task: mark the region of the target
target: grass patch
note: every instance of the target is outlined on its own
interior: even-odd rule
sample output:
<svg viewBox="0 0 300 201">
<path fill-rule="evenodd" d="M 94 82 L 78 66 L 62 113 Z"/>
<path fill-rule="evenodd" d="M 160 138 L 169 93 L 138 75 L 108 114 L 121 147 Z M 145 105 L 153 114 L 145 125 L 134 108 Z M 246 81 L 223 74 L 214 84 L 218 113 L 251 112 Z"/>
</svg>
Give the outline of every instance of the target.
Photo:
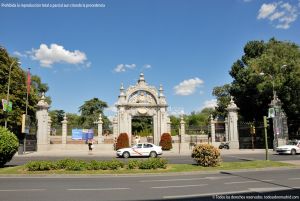
<svg viewBox="0 0 300 201">
<path fill-rule="evenodd" d="M 223 162 L 220 166 L 216 167 L 203 167 L 191 164 L 168 164 L 166 169 L 158 169 L 154 170 L 152 169 L 148 170 L 138 169 L 127 169 L 123 168 L 115 170 L 89 170 L 77 171 L 61 170 L 39 171 L 26 171 L 25 165 L 12 167 L 6 167 L 0 169 L 0 174 L 25 174 L 29 175 L 42 174 L 125 174 L 148 173 L 163 173 L 178 172 L 207 171 L 231 170 L 248 169 L 268 168 L 271 167 L 293 167 L 294 165 L 286 163 L 273 161 L 266 161 L 263 160 L 259 161 L 235 162 Z"/>
</svg>

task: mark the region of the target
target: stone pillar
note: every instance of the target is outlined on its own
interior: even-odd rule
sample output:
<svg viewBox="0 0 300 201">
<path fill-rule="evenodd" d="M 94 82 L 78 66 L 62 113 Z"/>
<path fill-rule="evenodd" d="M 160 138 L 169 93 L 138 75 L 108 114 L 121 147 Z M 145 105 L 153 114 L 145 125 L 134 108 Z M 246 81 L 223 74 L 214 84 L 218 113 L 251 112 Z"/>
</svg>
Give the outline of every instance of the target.
<svg viewBox="0 0 300 201">
<path fill-rule="evenodd" d="M 210 117 L 211 133 L 211 142 L 213 146 L 215 143 L 215 122 L 212 115 Z"/>
<path fill-rule="evenodd" d="M 51 125 L 52 121 L 50 116 L 48 116 L 48 144 L 50 144 L 51 128 Z"/>
<path fill-rule="evenodd" d="M 183 118 L 183 116 L 181 116 L 180 125 L 180 132 L 181 142 L 185 142 L 185 122 Z"/>
<path fill-rule="evenodd" d="M 49 106 L 47 102 L 45 100 L 45 94 L 43 93 L 41 98 L 37 105 L 36 120 L 37 118 L 37 151 L 40 151 L 48 145 L 48 112 Z"/>
<path fill-rule="evenodd" d="M 231 97 L 231 99 L 230 103 L 226 109 L 228 112 L 228 128 L 229 136 L 230 148 L 235 149 L 239 149 L 239 137 L 237 123 L 238 125 L 238 112 L 237 112 L 239 109 L 236 105 L 233 100 L 233 97 Z"/>
<path fill-rule="evenodd" d="M 170 135 L 171 133 L 171 122 L 169 117 L 167 117 L 167 131 Z"/>
<path fill-rule="evenodd" d="M 64 116 L 64 120 L 60 123 L 62 123 L 62 144 L 66 144 L 67 142 L 67 122 L 68 124 L 66 113 Z"/>
<path fill-rule="evenodd" d="M 113 119 L 113 123 L 112 121 L 113 125 L 113 139 L 116 137 L 118 137 L 118 121 L 116 115 Z"/>
<path fill-rule="evenodd" d="M 102 115 L 100 112 L 98 120 L 96 123 L 98 124 L 98 137 L 97 141 L 98 139 L 98 144 L 103 143 L 103 134 L 102 136 L 103 132 L 103 126 Z"/>
<path fill-rule="evenodd" d="M 229 140 L 229 136 L 228 127 L 228 118 L 226 117 L 224 122 L 225 124 L 225 132 L 226 142 L 230 141 Z"/>
</svg>

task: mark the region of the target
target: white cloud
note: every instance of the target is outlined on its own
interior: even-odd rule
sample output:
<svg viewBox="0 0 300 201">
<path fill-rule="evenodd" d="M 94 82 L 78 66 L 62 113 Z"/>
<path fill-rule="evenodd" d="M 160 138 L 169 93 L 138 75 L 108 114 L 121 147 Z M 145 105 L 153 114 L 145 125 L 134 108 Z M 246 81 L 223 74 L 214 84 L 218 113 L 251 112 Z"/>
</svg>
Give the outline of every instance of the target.
<svg viewBox="0 0 300 201">
<path fill-rule="evenodd" d="M 277 4 L 276 3 L 272 3 L 270 4 L 263 4 L 260 9 L 259 12 L 259 14 L 257 18 L 260 19 L 264 19 L 270 15 L 274 12 L 277 6 Z"/>
<path fill-rule="evenodd" d="M 136 66 L 136 64 L 125 64 L 125 67 L 129 69 L 134 69 Z"/>
<path fill-rule="evenodd" d="M 212 100 L 208 100 L 204 102 L 202 109 L 207 108 L 215 108 L 217 105 L 217 99 L 210 99 Z"/>
<path fill-rule="evenodd" d="M 174 87 L 175 93 L 177 95 L 185 96 L 193 94 L 195 92 L 196 88 L 200 86 L 204 83 L 203 80 L 202 80 L 197 77 L 192 79 L 186 80 L 185 80 L 180 83 Z"/>
<path fill-rule="evenodd" d="M 13 54 L 19 57 L 27 57 L 27 55 L 25 54 L 23 54 L 17 51 L 14 51 Z"/>
<path fill-rule="evenodd" d="M 105 111 L 115 113 L 117 112 L 117 109 L 115 105 L 112 105 L 107 108 L 105 108 Z M 115 104 L 117 104 L 116 102 Z"/>
<path fill-rule="evenodd" d="M 119 73 L 124 72 L 128 69 L 132 69 L 136 68 L 136 64 L 118 64 L 114 69 L 115 72 Z"/>
<path fill-rule="evenodd" d="M 270 16 L 269 19 L 272 21 L 277 19 L 283 16 L 284 14 L 284 12 L 276 12 Z"/>
<path fill-rule="evenodd" d="M 148 69 L 152 67 L 150 64 L 145 64 L 143 67 L 143 68 Z"/>
<path fill-rule="evenodd" d="M 183 107 L 175 107 L 169 106 L 168 109 L 168 114 L 170 115 L 177 116 L 177 117 L 185 114 L 184 109 Z"/>
<path fill-rule="evenodd" d="M 51 44 L 49 47 L 45 44 L 41 44 L 39 48 L 40 49 L 33 49 L 30 53 L 32 58 L 39 61 L 41 66 L 46 67 L 50 67 L 55 63 L 61 63 L 63 62 L 71 64 L 84 64 L 84 63 L 87 59 L 85 53 L 78 50 L 74 50 L 73 52 L 65 49 L 63 46 L 55 44 Z"/>
<path fill-rule="evenodd" d="M 276 28 L 281 29 L 286 29 L 290 28 L 290 24 L 294 22 L 297 19 L 298 15 L 298 9 L 296 5 L 294 6 L 288 3 L 284 3 L 281 1 L 277 3 L 263 4 L 260 9 L 258 14 L 257 19 L 266 19 L 270 21 Z"/>
<path fill-rule="evenodd" d="M 114 71 L 119 73 L 120 72 L 125 72 L 126 71 L 125 68 L 124 64 L 119 64 L 115 67 Z"/>
</svg>

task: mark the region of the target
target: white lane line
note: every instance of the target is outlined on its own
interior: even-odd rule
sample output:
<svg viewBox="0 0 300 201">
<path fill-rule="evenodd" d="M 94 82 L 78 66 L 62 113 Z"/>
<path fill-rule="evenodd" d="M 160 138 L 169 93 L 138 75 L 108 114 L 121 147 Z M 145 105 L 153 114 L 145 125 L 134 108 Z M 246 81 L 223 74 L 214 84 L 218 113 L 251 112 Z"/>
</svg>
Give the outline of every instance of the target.
<svg viewBox="0 0 300 201">
<path fill-rule="evenodd" d="M 209 184 L 199 184 L 197 185 L 189 185 L 175 186 L 165 186 L 153 187 L 150 188 L 154 189 L 160 189 L 175 188 L 181 188 L 196 187 L 205 186 Z"/>
<path fill-rule="evenodd" d="M 128 190 L 131 188 L 92 188 L 88 189 L 68 189 L 66 190 L 73 191 L 102 191 L 109 190 L 107 191 L 114 190 Z"/>
<path fill-rule="evenodd" d="M 139 182 L 164 182 L 179 181 L 188 181 L 203 180 L 207 178 L 192 178 L 190 179 L 173 179 L 159 180 L 143 180 Z"/>
<path fill-rule="evenodd" d="M 0 189 L 0 192 L 17 192 L 32 191 L 44 191 L 47 189 Z"/>
<path fill-rule="evenodd" d="M 247 181 L 233 182 L 227 182 L 223 184 L 230 184 L 228 185 L 233 184 L 237 184 L 250 183 L 265 182 L 270 182 L 274 180 L 263 180 L 261 181 Z"/>
<path fill-rule="evenodd" d="M 241 191 L 225 192 L 219 192 L 209 193 L 199 194 L 195 194 L 179 195 L 163 196 L 164 199 L 175 199 L 186 198 L 199 197 L 210 196 L 221 195 L 234 194 L 245 193 L 249 193 L 249 190 L 244 190 L 246 191 Z"/>
<path fill-rule="evenodd" d="M 288 178 L 288 180 L 300 180 L 300 178 Z"/>
<path fill-rule="evenodd" d="M 207 180 L 207 179 L 209 180 L 224 179 L 236 177 L 238 176 L 228 176 L 226 177 L 211 177 L 195 178 L 191 178 L 175 179 L 169 179 L 153 180 L 142 180 L 138 182 L 165 182 L 180 181 L 188 181 L 203 180 Z"/>
</svg>

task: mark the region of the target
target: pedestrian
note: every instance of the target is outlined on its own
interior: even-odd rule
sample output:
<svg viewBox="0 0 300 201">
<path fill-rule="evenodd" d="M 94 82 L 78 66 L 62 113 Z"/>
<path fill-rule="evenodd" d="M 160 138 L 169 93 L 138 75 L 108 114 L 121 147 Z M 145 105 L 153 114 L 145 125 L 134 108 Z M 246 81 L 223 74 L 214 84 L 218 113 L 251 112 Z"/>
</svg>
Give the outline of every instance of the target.
<svg viewBox="0 0 300 201">
<path fill-rule="evenodd" d="M 88 141 L 88 146 L 90 153 L 92 151 L 94 144 L 93 146 L 93 141 L 94 140 L 90 139 Z"/>
<path fill-rule="evenodd" d="M 138 144 L 140 142 L 140 138 L 141 137 L 137 136 L 135 138 L 135 144 Z"/>
<path fill-rule="evenodd" d="M 115 151 L 117 148 L 117 137 L 115 137 L 114 140 L 113 147 Z"/>
</svg>

